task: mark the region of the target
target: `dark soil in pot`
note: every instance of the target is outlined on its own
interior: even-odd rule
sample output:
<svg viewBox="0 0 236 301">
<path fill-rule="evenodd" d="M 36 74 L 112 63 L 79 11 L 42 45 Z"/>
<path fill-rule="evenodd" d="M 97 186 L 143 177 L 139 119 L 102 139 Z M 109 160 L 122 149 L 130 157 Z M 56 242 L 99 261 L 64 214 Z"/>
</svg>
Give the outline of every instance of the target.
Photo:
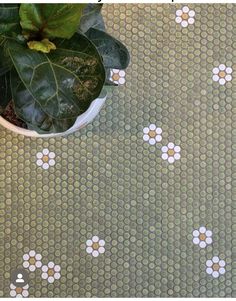
<svg viewBox="0 0 236 301">
<path fill-rule="evenodd" d="M 18 118 L 18 117 L 15 113 L 13 105 L 13 102 L 11 101 L 6 108 L 4 112 L 1 116 L 9 122 L 19 127 L 27 129 L 27 126 L 25 122 Z"/>
</svg>

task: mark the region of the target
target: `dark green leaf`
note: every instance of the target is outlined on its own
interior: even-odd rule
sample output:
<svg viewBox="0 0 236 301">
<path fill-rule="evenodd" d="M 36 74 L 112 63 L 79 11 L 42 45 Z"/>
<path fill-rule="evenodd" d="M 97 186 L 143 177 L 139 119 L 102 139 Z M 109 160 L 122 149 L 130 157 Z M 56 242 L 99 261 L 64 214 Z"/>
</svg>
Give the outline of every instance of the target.
<svg viewBox="0 0 236 301">
<path fill-rule="evenodd" d="M 42 39 L 47 37 L 50 38 L 54 37 L 65 38 L 71 38 L 73 34 L 77 31 L 77 29 L 80 19 L 84 5 L 82 4 L 21 4 L 20 9 L 20 17 L 21 21 L 20 23 L 24 32 L 27 33 L 34 33 Z"/>
<path fill-rule="evenodd" d="M 44 112 L 54 118 L 61 119 L 66 119 L 76 117 L 85 111 L 93 100 L 99 96 L 105 80 L 105 71 L 98 53 L 93 44 L 84 36 L 80 34 L 76 34 L 69 40 L 55 41 L 57 48 L 54 52 L 46 55 L 42 53 L 27 49 L 22 46 L 12 42 L 8 45 L 9 52 L 14 65 L 24 85 L 32 95 L 41 107 Z"/>
<path fill-rule="evenodd" d="M 50 133 L 63 132 L 70 128 L 75 122 L 76 118 L 66 119 L 55 119 L 46 114 L 41 108 L 39 104 L 25 87 L 23 83 L 20 79 L 15 70 L 11 71 L 11 86 L 12 90 L 15 109 L 15 112 L 20 119 L 24 120 L 27 124 L 29 129 L 37 131 L 39 133 Z"/>
<path fill-rule="evenodd" d="M 11 36 L 13 32 L 17 32 L 18 33 L 20 32 L 19 17 L 19 5 L 17 4 L 0 4 L 0 34 L 8 35 L 10 34 Z"/>
<path fill-rule="evenodd" d="M 79 29 L 81 32 L 85 33 L 92 27 L 101 30 L 105 31 L 105 26 L 103 18 L 101 14 L 101 12 L 102 4 L 94 4 L 89 3 L 91 4 L 86 4 L 85 9 L 84 7 L 83 12 L 80 20 Z"/>
<path fill-rule="evenodd" d="M 128 66 L 130 59 L 129 53 L 127 49 L 122 43 L 111 36 L 105 32 L 94 28 L 90 28 L 86 34 L 87 37 L 93 42 L 103 59 L 103 63 L 105 68 L 125 69 Z"/>
<path fill-rule="evenodd" d="M 11 101 L 12 97 L 11 95 L 10 80 L 10 74 L 9 72 L 1 76 L 0 77 L 0 114 L 2 114 L 10 101 Z"/>
<path fill-rule="evenodd" d="M 6 51 L 4 46 L 0 47 L 0 76 L 1 76 L 8 72 L 11 68 L 12 66 L 12 62 L 9 56 L 10 55 L 7 55 Z"/>
</svg>

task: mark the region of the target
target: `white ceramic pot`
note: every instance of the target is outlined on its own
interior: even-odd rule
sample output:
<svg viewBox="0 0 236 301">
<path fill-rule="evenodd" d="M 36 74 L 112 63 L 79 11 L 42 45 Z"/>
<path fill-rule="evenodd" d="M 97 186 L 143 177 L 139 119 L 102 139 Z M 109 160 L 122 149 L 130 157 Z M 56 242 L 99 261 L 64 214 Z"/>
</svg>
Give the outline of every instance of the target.
<svg viewBox="0 0 236 301">
<path fill-rule="evenodd" d="M 92 121 L 94 119 L 101 109 L 106 100 L 106 96 L 102 97 L 101 97 L 94 100 L 86 111 L 77 118 L 75 124 L 70 128 L 66 131 L 61 133 L 43 134 L 38 134 L 37 132 L 30 130 L 18 127 L 7 121 L 7 120 L 0 116 L 0 125 L 18 134 L 21 134 L 25 136 L 32 137 L 50 138 L 51 137 L 65 136 L 74 132 L 82 128 Z"/>
</svg>

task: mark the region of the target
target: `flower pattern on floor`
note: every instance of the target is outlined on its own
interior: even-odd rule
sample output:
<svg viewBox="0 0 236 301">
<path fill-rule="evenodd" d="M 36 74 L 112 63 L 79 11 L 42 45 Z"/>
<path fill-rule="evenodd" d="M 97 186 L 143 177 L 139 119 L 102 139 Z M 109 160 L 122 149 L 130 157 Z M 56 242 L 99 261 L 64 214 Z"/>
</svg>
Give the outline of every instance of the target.
<svg viewBox="0 0 236 301">
<path fill-rule="evenodd" d="M 203 226 L 198 229 L 195 229 L 193 232 L 193 243 L 197 245 L 199 245 L 200 248 L 205 248 L 207 245 L 212 244 L 212 231 L 210 230 L 208 230 Z"/>
<path fill-rule="evenodd" d="M 87 240 L 86 243 L 86 251 L 88 254 L 92 254 L 93 257 L 97 257 L 100 253 L 101 254 L 105 252 L 105 241 L 101 239 L 100 240 L 98 236 L 93 236 L 92 239 Z"/>
<path fill-rule="evenodd" d="M 151 145 L 155 145 L 154 144 L 161 141 L 162 139 L 162 129 L 160 127 L 156 127 L 156 125 L 154 124 L 150 124 L 149 127 L 145 127 L 143 130 L 143 140 L 147 142 Z"/>
<path fill-rule="evenodd" d="M 55 155 L 55 153 L 54 152 L 50 152 L 46 147 L 42 152 L 38 152 L 36 156 L 37 158 L 37 162 L 36 160 L 37 165 L 43 168 L 43 169 L 47 169 L 51 166 L 54 166 L 55 164 L 55 159 L 54 161 Z"/>
<path fill-rule="evenodd" d="M 125 84 L 125 78 L 126 74 L 125 70 L 113 69 L 111 69 L 110 74 L 110 81 L 111 81 L 118 85 L 122 85 Z"/>
<path fill-rule="evenodd" d="M 174 160 L 179 160 L 181 156 L 180 155 L 180 146 L 178 146 L 171 142 L 169 142 L 167 146 L 164 146 L 161 148 L 162 152 L 162 158 L 163 160 L 167 160 L 169 163 L 173 163 L 176 161 Z"/>
<path fill-rule="evenodd" d="M 176 16 L 175 21 L 180 24 L 181 24 L 182 27 L 187 27 L 189 25 L 194 23 L 195 22 L 194 15 L 195 17 L 195 12 L 194 10 L 190 10 L 188 6 L 184 6 L 183 8 L 176 11 Z"/>
<path fill-rule="evenodd" d="M 54 262 L 49 262 L 47 265 L 43 265 L 42 268 L 42 279 L 46 279 L 49 283 L 53 283 L 55 280 L 60 279 L 61 276 L 60 271 L 61 269 L 59 265 L 55 265 Z"/>
<path fill-rule="evenodd" d="M 226 265 L 225 261 L 220 259 L 218 256 L 214 256 L 211 260 L 207 260 L 206 263 L 206 273 L 210 275 L 215 278 L 217 278 L 221 275 L 225 274 L 225 265 Z"/>
<path fill-rule="evenodd" d="M 35 268 L 40 268 L 42 265 L 41 258 L 42 260 L 42 255 L 40 254 L 35 254 L 37 253 L 33 250 L 30 250 L 28 254 L 24 254 L 23 257 L 24 262 L 23 263 L 23 267 L 29 269 L 29 271 L 33 272 L 37 269 Z"/>
<path fill-rule="evenodd" d="M 0 142 L 1 154 L 0 204 L 2 240 L 7 247 L 0 249 L 4 279 L 0 278 L 0 296 L 31 296 L 80 297 L 202 297 L 236 297 L 236 279 L 234 275 L 234 251 L 236 247 L 235 231 L 236 219 L 234 204 L 236 198 L 235 187 L 236 115 L 234 77 L 236 62 L 236 4 L 189 4 L 185 6 L 178 4 L 142 5 L 114 5 L 107 7 L 106 19 L 114 26 L 111 30 L 120 34 L 131 52 L 131 65 L 127 71 L 114 69 L 108 74 L 108 78 L 118 85 L 128 83 L 125 87 L 114 89 L 96 120 L 81 131 L 63 138 L 33 139 L 16 135 L 1 129 Z M 30 271 L 30 284 L 21 289 L 12 284 L 7 276 L 13 265 L 22 267 Z M 37 252 L 47 258 L 36 257 Z M 97 233 L 101 238 L 92 235 Z"/>
<path fill-rule="evenodd" d="M 224 85 L 227 81 L 228 82 L 232 80 L 232 75 L 231 75 L 233 71 L 231 67 L 227 67 L 223 64 L 221 64 L 217 67 L 213 68 L 213 78 L 212 76 L 213 81 L 218 82 L 219 82 L 220 85 Z"/>
<path fill-rule="evenodd" d="M 18 287 L 11 283 L 10 286 L 10 296 L 13 297 L 21 298 L 24 297 L 28 297 L 29 295 L 28 288 L 29 290 L 29 286 L 27 283 L 26 285 L 22 287 Z"/>
</svg>

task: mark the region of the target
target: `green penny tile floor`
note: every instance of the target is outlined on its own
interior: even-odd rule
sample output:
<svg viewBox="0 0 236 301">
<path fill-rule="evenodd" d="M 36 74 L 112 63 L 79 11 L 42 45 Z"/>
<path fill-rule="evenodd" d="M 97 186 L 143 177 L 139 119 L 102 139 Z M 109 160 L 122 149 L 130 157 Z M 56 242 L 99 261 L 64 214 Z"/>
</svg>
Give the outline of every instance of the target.
<svg viewBox="0 0 236 301">
<path fill-rule="evenodd" d="M 29 139 L 0 128 L 0 296 L 5 297 L 169 297 L 236 297 L 236 76 L 236 5 L 232 4 L 152 4 L 105 4 L 103 11 L 108 31 L 127 45 L 131 54 L 131 64 L 127 70 L 111 70 L 111 78 L 120 85 L 110 93 L 105 105 L 93 123 L 74 134 L 63 138 Z"/>
</svg>

